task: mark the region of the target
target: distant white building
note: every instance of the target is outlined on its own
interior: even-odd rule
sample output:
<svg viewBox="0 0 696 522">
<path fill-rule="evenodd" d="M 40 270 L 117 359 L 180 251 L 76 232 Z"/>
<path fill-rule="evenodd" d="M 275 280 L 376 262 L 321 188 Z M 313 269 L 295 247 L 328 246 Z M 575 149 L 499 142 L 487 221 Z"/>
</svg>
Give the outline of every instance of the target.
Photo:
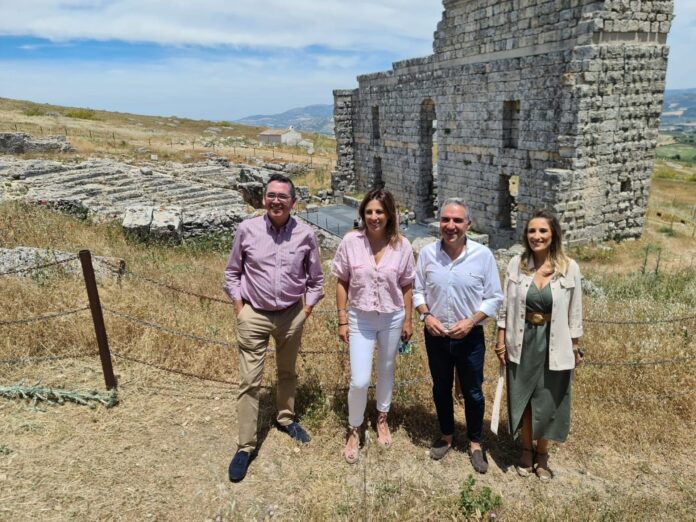
<svg viewBox="0 0 696 522">
<path fill-rule="evenodd" d="M 291 126 L 287 129 L 268 129 L 262 132 L 258 136 L 259 142 L 263 144 L 267 144 L 271 145 L 276 144 L 281 144 L 291 146 L 296 146 L 302 139 L 302 135 Z"/>
</svg>

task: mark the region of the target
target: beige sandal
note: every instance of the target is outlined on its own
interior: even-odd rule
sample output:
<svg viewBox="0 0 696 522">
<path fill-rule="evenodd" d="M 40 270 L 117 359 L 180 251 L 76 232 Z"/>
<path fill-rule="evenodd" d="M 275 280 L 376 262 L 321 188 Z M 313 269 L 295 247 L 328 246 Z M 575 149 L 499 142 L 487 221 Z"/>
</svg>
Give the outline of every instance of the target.
<svg viewBox="0 0 696 522">
<path fill-rule="evenodd" d="M 515 467 L 517 474 L 521 477 L 527 477 L 534 473 L 534 466 L 533 462 L 534 458 L 534 453 L 533 449 L 522 448 L 523 455 L 526 452 L 532 454 L 532 464 L 526 466 L 523 464 L 521 459 Z"/>
<path fill-rule="evenodd" d="M 379 445 L 387 450 L 391 446 L 392 442 L 392 438 L 387 421 L 388 413 L 386 412 L 378 412 L 377 423 L 377 432 L 378 436 L 377 440 Z"/>
<path fill-rule="evenodd" d="M 344 457 L 347 463 L 354 464 L 358 461 L 359 457 L 360 433 L 360 428 L 356 427 L 348 426 L 346 434 L 346 442 L 344 450 Z"/>
<path fill-rule="evenodd" d="M 536 453 L 534 467 L 534 471 L 538 478 L 543 482 L 547 482 L 552 479 L 554 475 L 552 471 L 548 466 L 548 453 Z M 541 461 L 537 460 L 541 457 Z"/>
</svg>

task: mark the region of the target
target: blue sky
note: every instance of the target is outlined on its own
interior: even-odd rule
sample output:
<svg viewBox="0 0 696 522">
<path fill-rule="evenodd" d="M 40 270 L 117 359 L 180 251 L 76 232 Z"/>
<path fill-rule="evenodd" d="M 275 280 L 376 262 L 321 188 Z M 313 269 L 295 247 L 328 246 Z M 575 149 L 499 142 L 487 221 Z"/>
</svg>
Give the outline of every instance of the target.
<svg viewBox="0 0 696 522">
<path fill-rule="evenodd" d="M 357 74 L 389 69 L 393 61 L 432 53 L 432 37 L 443 8 L 440 0 L 246 0 L 23 0 L 0 0 L 0 96 L 34 101 L 136 113 L 214 119 L 234 119 L 253 114 L 281 112 L 289 108 L 332 101 L 331 89 L 355 87 Z M 696 0 L 675 0 L 675 21 L 668 42 L 671 48 L 667 82 L 668 88 L 696 87 L 696 69 L 691 56 L 696 49 Z"/>
</svg>

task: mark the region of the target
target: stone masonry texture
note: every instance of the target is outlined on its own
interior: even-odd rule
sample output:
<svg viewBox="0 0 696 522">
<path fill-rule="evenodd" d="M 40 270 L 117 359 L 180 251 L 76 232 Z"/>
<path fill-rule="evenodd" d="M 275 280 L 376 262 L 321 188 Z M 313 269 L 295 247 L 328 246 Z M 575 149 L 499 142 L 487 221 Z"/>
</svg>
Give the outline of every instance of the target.
<svg viewBox="0 0 696 522">
<path fill-rule="evenodd" d="M 520 239 L 525 220 L 538 208 L 548 208 L 559 214 L 568 244 L 640 237 L 644 225 L 665 84 L 668 50 L 665 44 L 672 18 L 672 0 L 444 0 L 444 13 L 435 33 L 433 55 L 394 63 L 391 70 L 358 77 L 358 89 L 334 91 L 334 115 L 338 162 L 332 181 L 334 191 L 361 192 L 381 183 L 421 220 L 435 217 L 437 202 L 454 195 L 466 198 L 475 230 L 489 234 L 492 247 L 505 247 Z"/>
</svg>

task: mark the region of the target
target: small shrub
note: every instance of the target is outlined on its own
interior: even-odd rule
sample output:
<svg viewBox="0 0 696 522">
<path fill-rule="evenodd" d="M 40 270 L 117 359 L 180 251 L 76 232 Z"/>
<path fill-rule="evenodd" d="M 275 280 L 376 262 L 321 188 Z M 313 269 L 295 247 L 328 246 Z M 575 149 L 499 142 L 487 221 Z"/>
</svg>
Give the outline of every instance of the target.
<svg viewBox="0 0 696 522">
<path fill-rule="evenodd" d="M 589 245 L 584 245 L 575 247 L 571 249 L 570 256 L 577 261 L 582 262 L 586 262 L 593 261 L 601 263 L 609 263 L 615 258 L 616 252 L 614 248 L 608 246 L 591 244 Z"/>
<path fill-rule="evenodd" d="M 664 234 L 669 237 L 675 237 L 678 235 L 676 231 L 670 226 L 663 226 L 658 229 L 658 232 Z"/>
<path fill-rule="evenodd" d="M 4 445 L 0 445 L 0 455 L 8 455 L 12 453 L 12 450 L 8 447 Z"/>
<path fill-rule="evenodd" d="M 188 239 L 182 242 L 181 248 L 187 252 L 196 255 L 211 252 L 225 254 L 229 254 L 232 246 L 232 241 L 233 237 L 231 233 L 221 232 L 216 232 Z"/>
<path fill-rule="evenodd" d="M 64 115 L 69 118 L 89 120 L 95 120 L 97 119 L 95 111 L 88 109 L 73 109 L 65 112 Z"/>
<path fill-rule="evenodd" d="M 46 111 L 38 107 L 29 107 L 23 110 L 23 114 L 27 116 L 41 116 L 46 115 Z"/>
<path fill-rule="evenodd" d="M 395 497 L 399 495 L 401 489 L 399 484 L 388 480 L 386 480 L 377 484 L 376 489 L 377 498 L 379 499 L 381 503 L 385 503 Z"/>
<path fill-rule="evenodd" d="M 502 505 L 502 500 L 500 496 L 492 493 L 492 490 L 487 486 L 482 487 L 478 492 L 474 491 L 475 480 L 470 473 L 461 488 L 458 504 L 459 509 L 464 516 L 468 519 L 480 519 L 486 514 Z"/>
<path fill-rule="evenodd" d="M 316 370 L 312 369 L 308 369 L 305 374 L 304 378 L 299 382 L 295 406 L 297 413 L 310 428 L 317 428 L 327 418 L 331 410 L 329 401 L 325 393 L 327 389 Z"/>
</svg>

